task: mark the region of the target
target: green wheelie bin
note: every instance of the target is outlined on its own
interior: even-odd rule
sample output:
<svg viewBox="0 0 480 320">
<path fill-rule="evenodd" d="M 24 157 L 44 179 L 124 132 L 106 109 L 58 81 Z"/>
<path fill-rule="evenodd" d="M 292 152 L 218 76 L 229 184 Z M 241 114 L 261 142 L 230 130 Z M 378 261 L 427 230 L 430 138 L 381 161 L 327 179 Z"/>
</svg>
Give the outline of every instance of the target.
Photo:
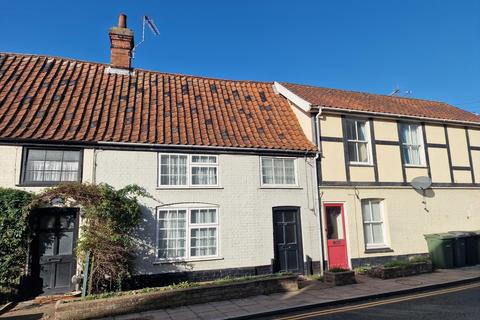
<svg viewBox="0 0 480 320">
<path fill-rule="evenodd" d="M 471 237 L 470 233 L 458 231 L 450 231 L 449 233 L 453 235 L 454 235 L 453 250 L 454 266 L 457 267 L 463 267 L 466 265 L 467 261 L 467 257 L 466 244 L 467 240 Z"/>
<path fill-rule="evenodd" d="M 432 259 L 432 263 L 434 267 L 443 269 L 450 268 L 454 267 L 454 248 L 455 235 L 448 233 L 438 233 L 434 234 L 428 234 L 424 235 L 427 242 L 429 252 Z"/>
</svg>

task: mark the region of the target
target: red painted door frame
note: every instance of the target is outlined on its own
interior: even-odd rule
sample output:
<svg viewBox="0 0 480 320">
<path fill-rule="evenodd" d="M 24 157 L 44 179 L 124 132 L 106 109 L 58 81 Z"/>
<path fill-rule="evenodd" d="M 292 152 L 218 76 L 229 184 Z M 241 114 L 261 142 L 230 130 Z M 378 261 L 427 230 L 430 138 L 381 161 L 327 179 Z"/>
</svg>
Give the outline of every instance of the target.
<svg viewBox="0 0 480 320">
<path fill-rule="evenodd" d="M 328 264 L 330 268 L 338 267 L 342 268 L 349 269 L 348 252 L 347 250 L 346 235 L 345 218 L 344 203 L 324 203 L 325 230 L 327 238 Z M 343 236 L 342 239 L 328 239 L 328 229 L 329 225 L 328 208 L 335 207 L 340 208 L 341 219 Z"/>
</svg>

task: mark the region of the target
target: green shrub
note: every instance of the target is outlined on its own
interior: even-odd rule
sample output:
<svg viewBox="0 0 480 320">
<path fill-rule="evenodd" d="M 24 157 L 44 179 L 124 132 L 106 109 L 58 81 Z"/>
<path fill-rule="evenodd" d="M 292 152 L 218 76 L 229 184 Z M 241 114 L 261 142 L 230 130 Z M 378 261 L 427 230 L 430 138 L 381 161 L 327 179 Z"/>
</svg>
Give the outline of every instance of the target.
<svg viewBox="0 0 480 320">
<path fill-rule="evenodd" d="M 27 258 L 28 244 L 28 220 L 29 206 L 33 197 L 31 193 L 20 190 L 4 188 L 0 188 L 0 291 L 2 296 L 6 295 L 18 286 L 20 278 L 24 270 Z"/>
</svg>

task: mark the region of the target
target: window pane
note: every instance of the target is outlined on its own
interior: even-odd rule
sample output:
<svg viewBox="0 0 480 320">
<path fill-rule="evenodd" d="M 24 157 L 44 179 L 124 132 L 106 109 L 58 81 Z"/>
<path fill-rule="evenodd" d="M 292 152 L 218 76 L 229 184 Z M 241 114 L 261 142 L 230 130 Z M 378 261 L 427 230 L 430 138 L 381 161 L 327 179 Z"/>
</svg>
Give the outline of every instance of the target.
<svg viewBox="0 0 480 320">
<path fill-rule="evenodd" d="M 351 120 L 347 120 L 346 122 L 347 132 L 347 139 L 352 140 L 357 140 L 356 129 L 355 125 L 355 121 Z"/>
<path fill-rule="evenodd" d="M 273 174 L 273 163 L 272 159 L 263 158 L 261 159 L 262 167 L 262 180 L 263 184 L 272 184 L 274 183 Z"/>
<path fill-rule="evenodd" d="M 377 221 L 382 221 L 382 216 L 380 210 L 380 203 L 378 202 L 373 202 L 372 200 L 371 204 L 372 212 L 372 217 L 373 221 L 379 222 Z"/>
<path fill-rule="evenodd" d="M 181 258 L 185 256 L 186 236 L 186 210 L 163 210 L 158 212 L 158 237 L 157 241 L 158 249 L 158 258 Z"/>
<path fill-rule="evenodd" d="M 359 143 L 357 144 L 358 148 L 358 161 L 360 162 L 364 162 L 364 163 L 368 162 L 368 154 L 367 143 Z"/>
<path fill-rule="evenodd" d="M 405 144 L 410 143 L 409 129 L 408 125 L 402 124 L 401 125 L 400 129 L 401 133 L 401 142 Z"/>
<path fill-rule="evenodd" d="M 370 224 L 364 224 L 364 229 L 365 243 L 368 244 L 373 244 L 373 236 L 371 226 Z"/>
<path fill-rule="evenodd" d="M 284 159 L 285 169 L 285 183 L 288 184 L 295 184 L 295 169 L 294 160 L 292 159 L 286 159 L 285 161 Z"/>
<path fill-rule="evenodd" d="M 342 218 L 341 207 L 333 206 L 331 207 L 327 207 L 326 209 L 327 221 L 327 238 L 330 239 L 342 239 L 344 238 L 343 233 L 343 223 Z"/>
<path fill-rule="evenodd" d="M 79 152 L 77 151 L 64 151 L 63 160 L 66 161 L 71 161 L 78 162 L 79 160 Z"/>
<path fill-rule="evenodd" d="M 215 227 L 211 228 L 195 228 L 191 229 L 191 238 L 190 242 L 191 246 L 190 253 L 192 257 L 201 256 L 216 255 L 216 242 L 217 244 L 216 235 L 217 231 Z"/>
<path fill-rule="evenodd" d="M 377 244 L 382 244 L 384 243 L 383 236 L 382 224 L 380 223 L 374 223 L 376 224 L 372 224 L 373 234 L 373 242 Z"/>
<path fill-rule="evenodd" d="M 274 183 L 277 184 L 283 184 L 285 183 L 284 178 L 284 173 L 283 169 L 284 169 L 283 159 L 274 159 Z"/>
<path fill-rule="evenodd" d="M 46 152 L 45 150 L 29 150 L 28 152 L 28 156 L 29 160 L 39 160 L 43 161 L 45 160 L 45 156 Z"/>
<path fill-rule="evenodd" d="M 355 142 L 348 142 L 348 149 L 349 161 L 354 162 L 358 162 L 357 149 L 357 143 Z"/>
<path fill-rule="evenodd" d="M 370 222 L 371 220 L 370 203 L 369 201 L 362 201 L 362 213 L 363 221 L 366 222 Z"/>
<path fill-rule="evenodd" d="M 72 253 L 73 247 L 73 231 L 70 231 L 66 232 L 62 232 L 60 236 L 59 237 L 59 245 L 58 254 L 60 255 L 64 254 L 67 255 Z"/>
<path fill-rule="evenodd" d="M 47 150 L 46 154 L 46 158 L 47 162 L 49 160 L 56 161 L 54 160 L 61 161 L 62 161 L 63 155 L 63 151 L 49 150 Z"/>
<path fill-rule="evenodd" d="M 357 129 L 358 137 L 357 139 L 362 141 L 366 141 L 367 140 L 366 133 L 366 122 L 358 121 L 357 122 Z"/>
<path fill-rule="evenodd" d="M 192 184 L 195 185 L 216 185 L 217 183 L 217 168 L 215 167 L 192 167 Z"/>
<path fill-rule="evenodd" d="M 160 185 L 187 185 L 187 160 L 188 156 L 184 155 L 160 155 Z"/>
<path fill-rule="evenodd" d="M 217 163 L 217 157 L 215 156 L 192 156 L 192 163 L 206 163 L 213 164 Z"/>
<path fill-rule="evenodd" d="M 214 209 L 194 209 L 196 210 L 191 210 L 191 222 L 192 224 L 205 223 L 216 223 L 216 210 Z"/>
</svg>

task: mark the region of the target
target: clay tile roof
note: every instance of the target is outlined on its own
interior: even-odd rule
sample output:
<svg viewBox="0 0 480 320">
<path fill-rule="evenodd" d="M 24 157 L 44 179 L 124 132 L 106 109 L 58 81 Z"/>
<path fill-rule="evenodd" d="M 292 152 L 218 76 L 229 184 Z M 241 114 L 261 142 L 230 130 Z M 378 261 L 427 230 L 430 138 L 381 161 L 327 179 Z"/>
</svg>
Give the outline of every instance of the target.
<svg viewBox="0 0 480 320">
<path fill-rule="evenodd" d="M 365 93 L 303 85 L 286 83 L 282 83 L 282 85 L 305 100 L 312 104 L 334 109 L 344 109 L 363 112 L 381 113 L 404 116 L 445 120 L 455 122 L 468 122 L 480 124 L 480 117 L 474 114 L 445 103 L 425 100 L 383 95 Z"/>
<path fill-rule="evenodd" d="M 305 136 L 296 117 L 285 99 L 273 91 L 272 83 L 244 81 L 233 81 L 155 72 L 137 69 L 132 76 L 104 73 L 108 65 L 53 57 L 0 53 L 0 140 L 46 140 L 88 143 L 107 142 L 146 143 L 166 145 L 182 145 L 242 148 L 257 148 L 277 150 L 311 151 L 315 149 Z"/>
</svg>

